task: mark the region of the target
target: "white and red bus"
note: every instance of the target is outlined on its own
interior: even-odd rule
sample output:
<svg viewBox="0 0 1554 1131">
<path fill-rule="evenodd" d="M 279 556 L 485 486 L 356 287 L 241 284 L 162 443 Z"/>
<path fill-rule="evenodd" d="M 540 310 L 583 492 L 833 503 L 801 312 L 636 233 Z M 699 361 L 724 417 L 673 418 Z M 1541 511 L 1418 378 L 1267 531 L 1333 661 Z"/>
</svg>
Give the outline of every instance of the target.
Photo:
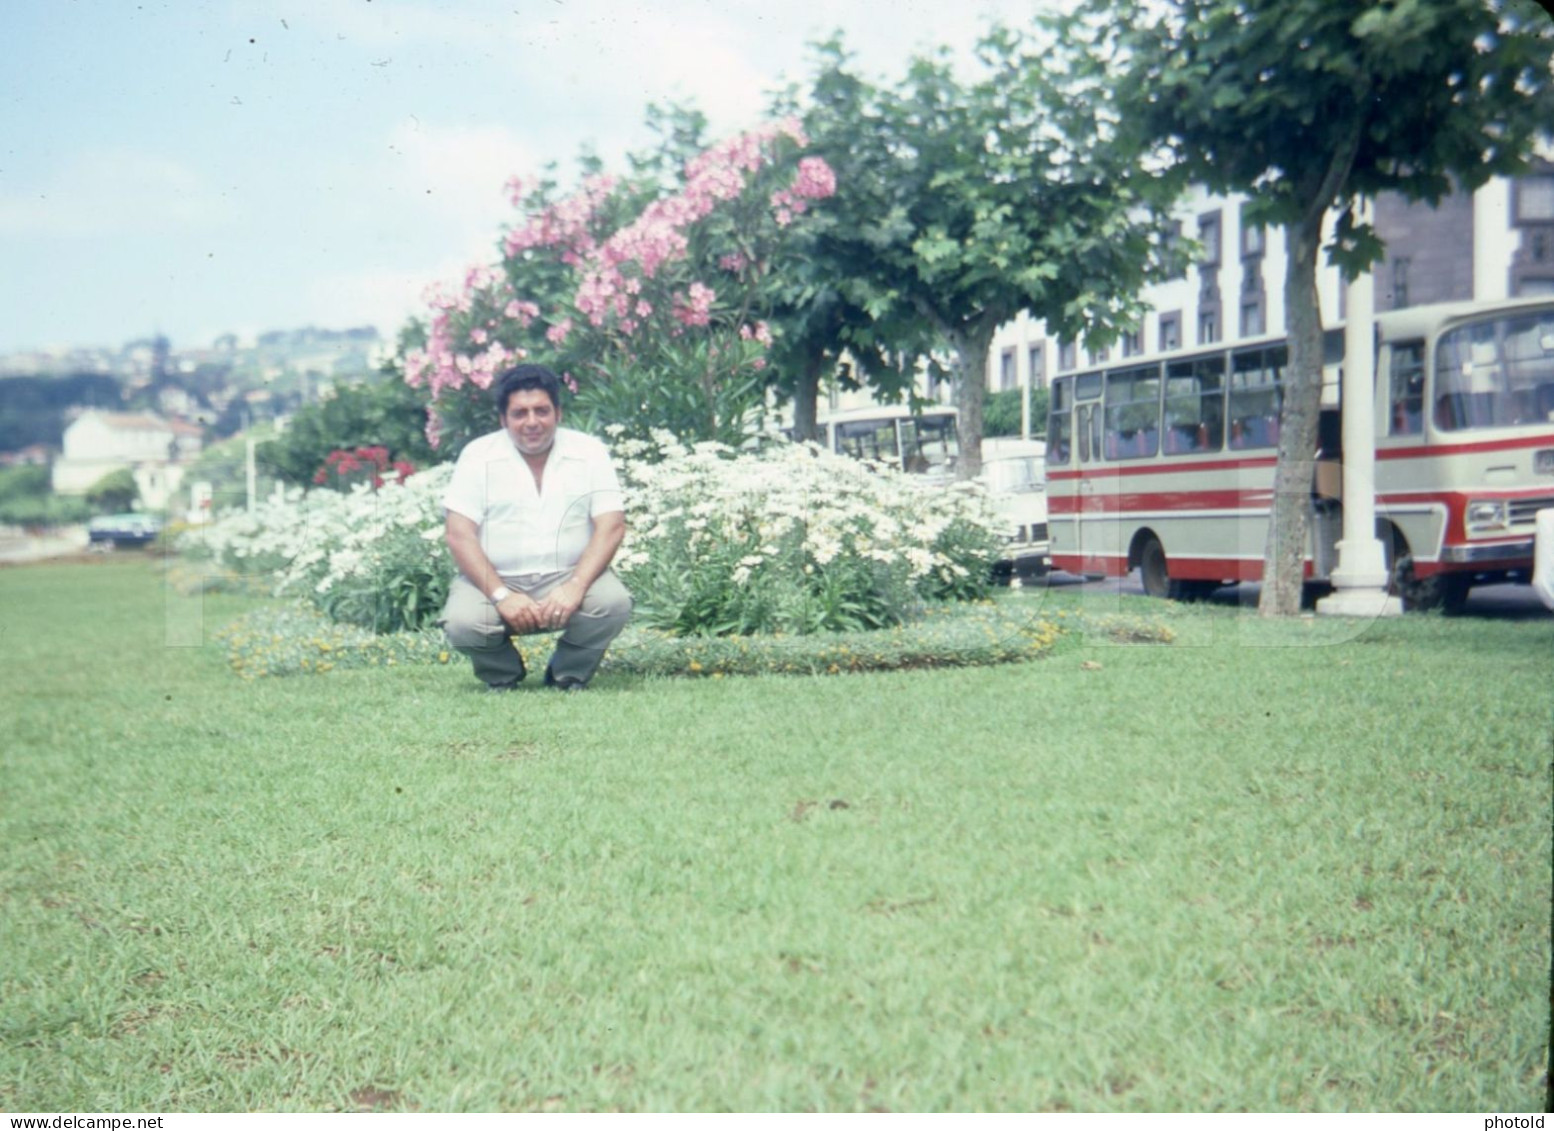
<svg viewBox="0 0 1554 1131">
<path fill-rule="evenodd" d="M 1271 506 L 1288 343 L 1274 336 L 1212 348 L 1136 357 L 1053 380 L 1047 454 L 1052 565 L 1068 572 L 1119 576 L 1140 568 L 1145 591 L 1155 596 L 1198 597 L 1226 583 L 1261 580 Z M 1378 315 L 1375 396 L 1377 533 L 1387 550 L 1394 588 L 1408 608 L 1459 607 L 1474 584 L 1531 578 L 1536 513 L 1554 506 L 1554 298 L 1410 308 Z M 1314 453 L 1306 569 L 1308 582 L 1326 582 L 1333 568 L 1342 525 L 1339 373 L 1343 335 L 1331 330 L 1327 340 L 1320 450 Z"/>
</svg>

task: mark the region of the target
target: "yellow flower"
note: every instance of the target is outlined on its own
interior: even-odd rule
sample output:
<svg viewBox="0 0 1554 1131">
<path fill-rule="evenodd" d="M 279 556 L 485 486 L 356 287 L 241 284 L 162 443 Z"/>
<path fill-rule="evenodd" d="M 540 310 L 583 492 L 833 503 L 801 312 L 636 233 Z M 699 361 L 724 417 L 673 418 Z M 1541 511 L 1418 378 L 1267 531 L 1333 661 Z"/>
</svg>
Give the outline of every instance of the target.
<svg viewBox="0 0 1554 1131">
<path fill-rule="evenodd" d="M 701 672 L 703 666 L 697 661 L 692 660 L 689 665 L 688 670 L 693 673 Z"/>
</svg>

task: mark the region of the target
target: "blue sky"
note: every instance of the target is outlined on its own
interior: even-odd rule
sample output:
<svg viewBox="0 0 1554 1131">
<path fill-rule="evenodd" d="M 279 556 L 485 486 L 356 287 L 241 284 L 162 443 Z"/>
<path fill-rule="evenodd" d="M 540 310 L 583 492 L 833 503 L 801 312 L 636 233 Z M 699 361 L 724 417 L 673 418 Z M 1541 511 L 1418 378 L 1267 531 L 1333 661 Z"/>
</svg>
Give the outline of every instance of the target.
<svg viewBox="0 0 1554 1131">
<path fill-rule="evenodd" d="M 501 185 L 554 159 L 567 172 L 582 143 L 590 143 L 611 163 L 648 139 L 641 122 L 648 102 L 689 98 L 713 119 L 715 137 L 758 121 L 769 89 L 806 74 L 806 43 L 839 28 L 869 74 L 895 78 L 912 52 L 943 44 L 966 51 L 990 16 L 1025 19 L 1038 0 L 767 0 L 3 0 L 0 39 L 7 48 L 0 90 L 0 351 L 113 345 L 161 331 L 178 347 L 206 346 L 217 334 L 314 325 L 336 328 L 372 323 L 389 335 L 414 311 L 427 284 L 457 277 L 471 262 L 490 261 L 501 226 L 511 215 Z"/>
</svg>

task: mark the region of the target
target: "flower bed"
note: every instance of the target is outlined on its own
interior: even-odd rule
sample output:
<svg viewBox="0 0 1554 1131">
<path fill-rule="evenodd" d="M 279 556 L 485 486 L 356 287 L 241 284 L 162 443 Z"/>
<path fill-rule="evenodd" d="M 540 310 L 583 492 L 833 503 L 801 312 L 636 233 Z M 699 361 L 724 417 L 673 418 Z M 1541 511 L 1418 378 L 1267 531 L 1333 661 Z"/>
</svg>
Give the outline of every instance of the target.
<svg viewBox="0 0 1554 1131">
<path fill-rule="evenodd" d="M 736 452 L 712 441 L 685 446 L 661 431 L 649 443 L 617 436 L 615 447 L 628 493 L 629 533 L 616 564 L 637 602 L 637 622 L 682 636 L 863 631 L 909 622 L 934 603 L 985 597 L 999 543 L 997 520 L 980 485 L 934 482 L 825 451 L 812 444 L 773 443 L 759 452 Z"/>
<path fill-rule="evenodd" d="M 606 655 L 600 673 L 656 677 L 709 677 L 773 674 L 833 675 L 854 672 L 991 665 L 1032 660 L 1049 654 L 1067 634 L 1063 619 L 1041 617 L 1011 602 L 983 602 L 937 608 L 914 624 L 881 630 L 831 634 L 682 637 L 639 625 L 629 626 Z M 244 616 L 221 633 L 233 671 L 246 678 L 323 673 L 338 669 L 465 663 L 436 630 L 382 634 L 332 622 L 303 603 L 277 603 Z M 542 671 L 556 638 L 540 634 L 519 639 L 518 646 L 530 671 Z"/>
</svg>

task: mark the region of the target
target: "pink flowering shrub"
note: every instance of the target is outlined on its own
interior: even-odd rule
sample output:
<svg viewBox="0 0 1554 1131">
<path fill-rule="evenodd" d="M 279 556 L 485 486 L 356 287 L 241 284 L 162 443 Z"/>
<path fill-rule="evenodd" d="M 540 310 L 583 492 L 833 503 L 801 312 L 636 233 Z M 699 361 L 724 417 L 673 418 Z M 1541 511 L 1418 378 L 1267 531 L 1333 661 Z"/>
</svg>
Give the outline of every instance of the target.
<svg viewBox="0 0 1554 1131">
<path fill-rule="evenodd" d="M 547 364 L 563 376 L 572 394 L 566 409 L 594 426 L 617 422 L 639 435 L 656 426 L 688 438 L 734 438 L 763 397 L 767 354 L 776 332 L 766 317 L 775 278 L 794 247 L 794 224 L 812 205 L 836 192 L 835 175 L 822 159 L 799 156 L 807 141 L 797 121 L 786 119 L 717 143 L 688 162 L 678 182 L 669 188 L 601 175 L 588 178 L 572 194 L 558 198 L 551 182 L 509 181 L 508 192 L 521 217 L 502 237 L 500 263 L 470 267 L 460 286 L 429 291 L 425 343 L 405 356 L 405 379 L 430 397 L 427 439 L 454 454 L 464 441 L 496 424 L 487 392 L 497 372 L 526 359 Z"/>
</svg>

